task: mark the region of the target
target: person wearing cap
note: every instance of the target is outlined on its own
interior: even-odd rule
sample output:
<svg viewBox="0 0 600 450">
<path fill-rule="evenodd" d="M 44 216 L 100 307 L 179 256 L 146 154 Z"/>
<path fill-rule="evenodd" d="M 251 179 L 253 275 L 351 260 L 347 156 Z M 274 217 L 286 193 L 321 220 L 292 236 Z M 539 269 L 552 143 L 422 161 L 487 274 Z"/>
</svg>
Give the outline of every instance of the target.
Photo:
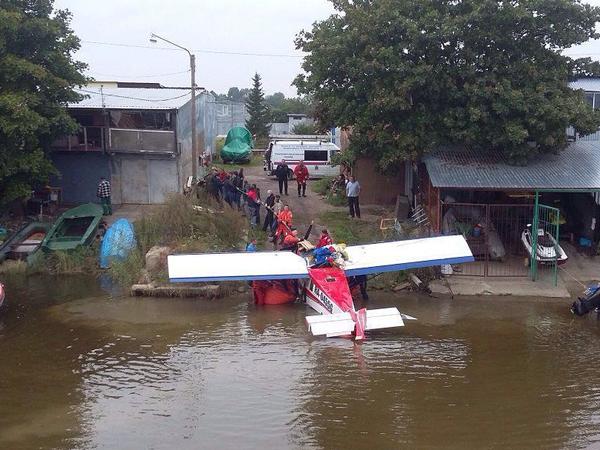
<svg viewBox="0 0 600 450">
<path fill-rule="evenodd" d="M 302 160 L 301 160 L 294 170 L 294 174 L 296 178 L 297 183 L 298 197 L 306 197 L 306 187 L 307 181 L 309 177 L 309 173 L 307 168 Z"/>
<path fill-rule="evenodd" d="M 266 207 L 266 214 L 263 226 L 263 231 L 267 231 L 267 228 L 271 228 L 274 216 L 273 213 L 273 207 L 275 203 L 275 196 L 271 190 L 267 190 L 267 196 L 264 203 Z"/>
</svg>

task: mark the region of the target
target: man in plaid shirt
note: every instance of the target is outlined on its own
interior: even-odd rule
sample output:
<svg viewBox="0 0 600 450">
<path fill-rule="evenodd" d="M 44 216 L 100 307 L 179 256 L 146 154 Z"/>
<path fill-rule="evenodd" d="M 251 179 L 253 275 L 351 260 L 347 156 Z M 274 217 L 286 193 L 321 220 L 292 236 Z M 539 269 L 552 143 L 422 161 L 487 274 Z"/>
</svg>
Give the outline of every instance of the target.
<svg viewBox="0 0 600 450">
<path fill-rule="evenodd" d="M 103 177 L 101 177 L 97 189 L 97 197 L 99 197 L 101 204 L 103 208 L 103 215 L 112 215 L 111 196 L 111 187 L 110 182 Z"/>
</svg>

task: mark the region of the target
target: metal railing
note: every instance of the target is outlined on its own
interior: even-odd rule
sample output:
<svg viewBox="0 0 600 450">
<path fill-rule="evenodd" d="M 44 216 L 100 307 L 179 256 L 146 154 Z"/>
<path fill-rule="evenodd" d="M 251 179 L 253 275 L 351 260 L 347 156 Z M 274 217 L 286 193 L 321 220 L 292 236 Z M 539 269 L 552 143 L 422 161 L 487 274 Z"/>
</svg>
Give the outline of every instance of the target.
<svg viewBox="0 0 600 450">
<path fill-rule="evenodd" d="M 523 204 L 484 204 L 462 203 L 442 203 L 442 234 L 463 234 L 475 258 L 475 262 L 467 264 L 461 266 L 461 275 L 492 277 L 529 277 L 529 267 L 527 263 L 527 253 L 521 239 L 522 232 L 533 217 L 533 205 Z"/>
<path fill-rule="evenodd" d="M 82 126 L 77 134 L 70 135 L 56 140 L 52 143 L 52 148 L 57 150 L 80 151 L 103 151 L 104 147 L 104 138 L 103 127 L 97 126 Z"/>
<path fill-rule="evenodd" d="M 123 152 L 170 152 L 175 153 L 176 149 L 175 134 L 173 131 L 110 128 L 108 136 L 108 145 L 107 149 L 110 151 Z"/>
</svg>

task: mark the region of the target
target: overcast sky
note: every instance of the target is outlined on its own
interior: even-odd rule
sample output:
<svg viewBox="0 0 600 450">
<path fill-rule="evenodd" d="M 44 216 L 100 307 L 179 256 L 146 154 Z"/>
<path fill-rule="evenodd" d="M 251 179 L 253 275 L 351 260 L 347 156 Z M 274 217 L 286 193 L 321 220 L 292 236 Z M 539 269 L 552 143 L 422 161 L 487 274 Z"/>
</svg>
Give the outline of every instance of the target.
<svg viewBox="0 0 600 450">
<path fill-rule="evenodd" d="M 98 80 L 155 81 L 168 85 L 189 85 L 189 60 L 185 52 L 165 50 L 167 43 L 150 44 L 149 37 L 151 31 L 195 51 L 197 71 L 196 79 L 199 86 L 222 93 L 232 86 L 249 87 L 250 79 L 255 72 L 261 73 L 266 93 L 282 92 L 288 96 L 296 95 L 296 91 L 290 84 L 300 69 L 301 59 L 293 44 L 294 36 L 302 29 L 310 29 L 312 23 L 327 18 L 334 10 L 326 0 L 83 0 L 55 0 L 55 7 L 70 10 L 73 14 L 72 27 L 82 41 L 82 47 L 76 57 L 89 65 L 89 74 Z M 600 42 L 593 42 L 566 52 L 575 56 L 591 56 L 596 60 L 600 59 Z M 207 51 L 283 55 L 290 56 L 252 56 L 212 53 Z M 135 46 L 129 47 L 98 44 L 94 42 Z M 600 0 L 589 0 L 590 4 L 600 6 Z"/>
</svg>

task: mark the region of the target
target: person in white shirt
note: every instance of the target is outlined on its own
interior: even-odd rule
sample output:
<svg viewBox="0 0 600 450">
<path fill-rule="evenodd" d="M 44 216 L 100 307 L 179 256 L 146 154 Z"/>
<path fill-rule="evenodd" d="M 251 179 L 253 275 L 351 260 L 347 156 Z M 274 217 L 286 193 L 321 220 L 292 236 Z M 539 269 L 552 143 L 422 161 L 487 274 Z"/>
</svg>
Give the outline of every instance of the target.
<svg viewBox="0 0 600 450">
<path fill-rule="evenodd" d="M 356 217 L 360 219 L 359 195 L 360 193 L 360 185 L 353 175 L 351 175 L 349 180 L 346 184 L 346 196 L 347 196 L 350 215 L 353 219 L 356 215 Z"/>
</svg>

